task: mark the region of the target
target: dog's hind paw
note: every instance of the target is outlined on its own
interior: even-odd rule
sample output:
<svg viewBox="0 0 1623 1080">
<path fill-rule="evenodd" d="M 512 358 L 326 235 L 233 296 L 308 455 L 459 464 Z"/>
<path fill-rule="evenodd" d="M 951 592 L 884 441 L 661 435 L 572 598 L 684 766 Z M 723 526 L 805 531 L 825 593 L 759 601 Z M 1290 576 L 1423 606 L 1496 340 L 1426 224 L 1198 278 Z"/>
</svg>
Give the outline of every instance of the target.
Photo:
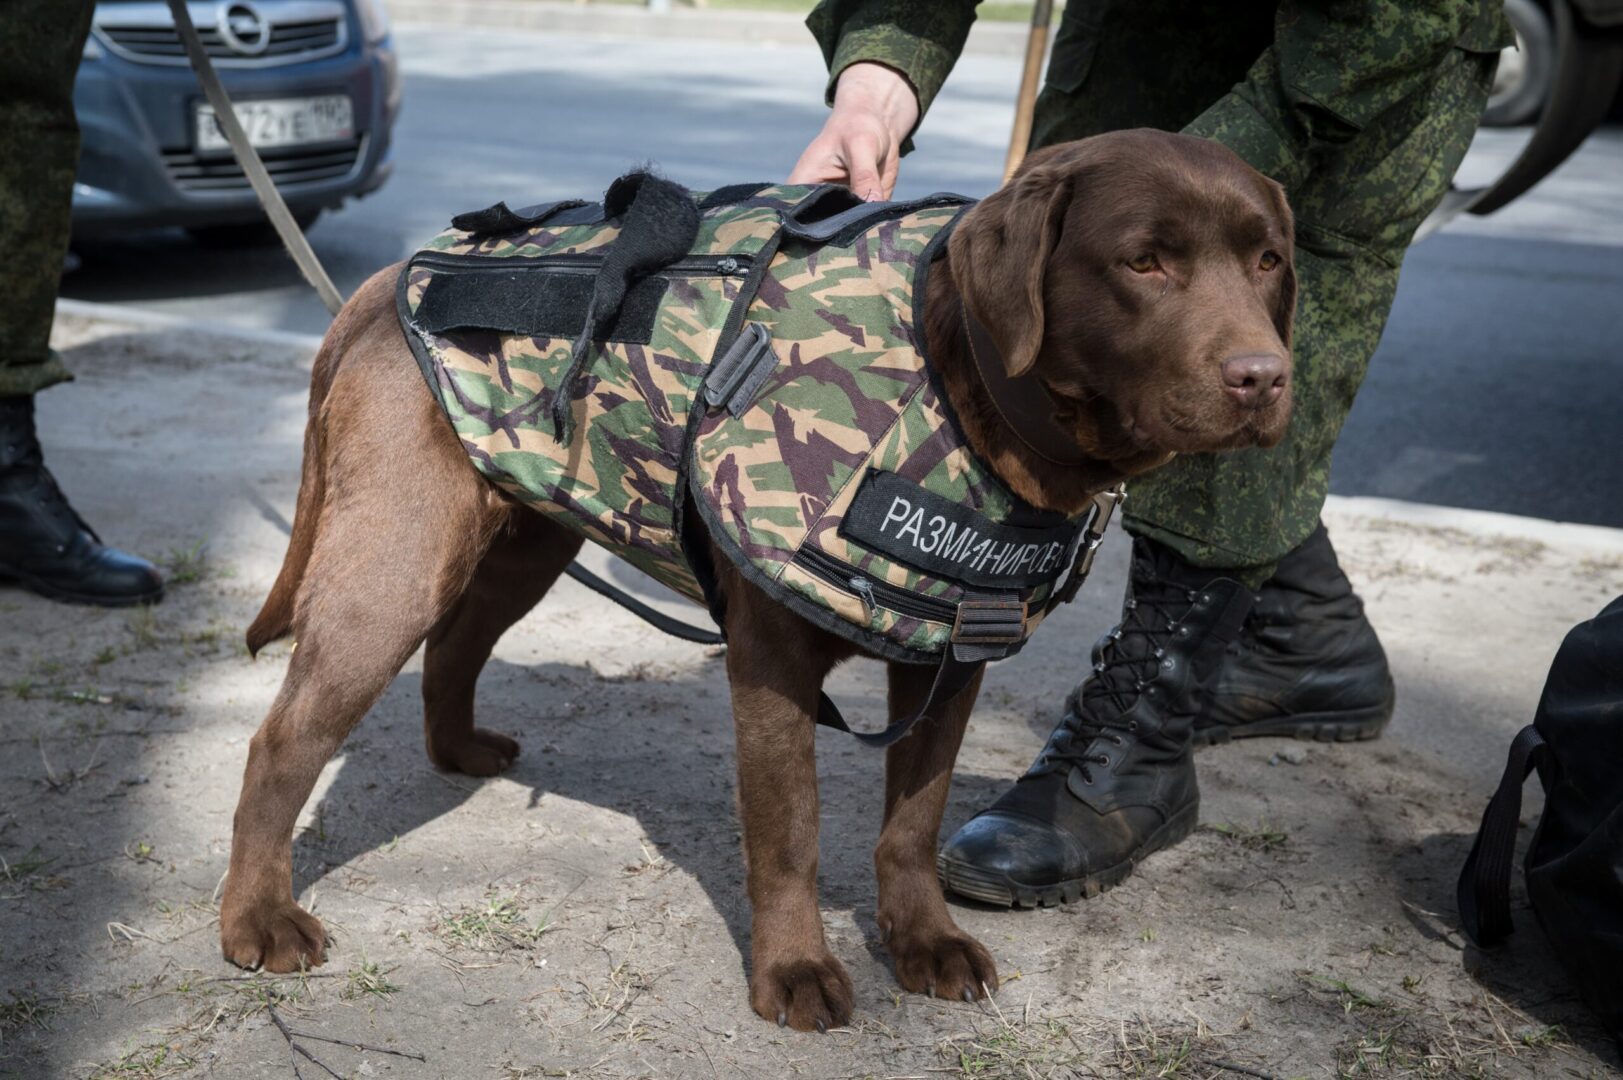
<svg viewBox="0 0 1623 1080">
<path fill-rule="evenodd" d="M 327 936 L 320 921 L 289 900 L 283 904 L 238 912 L 223 908 L 220 921 L 222 952 L 226 960 L 240 967 L 276 973 L 288 973 L 324 963 Z"/>
<path fill-rule="evenodd" d="M 505 770 L 519 754 L 519 744 L 511 738 L 489 730 L 475 727 L 466 735 L 454 741 L 430 739 L 428 753 L 433 764 L 444 769 L 478 777 L 493 776 Z"/>
<path fill-rule="evenodd" d="M 849 1022 L 853 1006 L 854 991 L 849 977 L 837 959 L 826 953 L 821 957 L 768 965 L 753 974 L 750 981 L 751 1003 L 756 1013 L 767 1020 L 802 1031 L 823 1031 L 843 1026 Z"/>
</svg>

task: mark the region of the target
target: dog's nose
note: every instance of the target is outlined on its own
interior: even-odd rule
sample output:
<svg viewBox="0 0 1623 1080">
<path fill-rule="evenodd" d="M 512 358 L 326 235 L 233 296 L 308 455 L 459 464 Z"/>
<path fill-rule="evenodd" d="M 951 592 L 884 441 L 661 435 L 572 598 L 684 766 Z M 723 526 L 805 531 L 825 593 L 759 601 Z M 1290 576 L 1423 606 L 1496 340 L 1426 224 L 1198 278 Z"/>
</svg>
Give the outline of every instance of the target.
<svg viewBox="0 0 1623 1080">
<path fill-rule="evenodd" d="M 1257 409 L 1272 404 L 1281 396 L 1288 382 L 1284 357 L 1274 354 L 1247 354 L 1228 358 L 1222 363 L 1222 376 L 1225 389 L 1242 407 Z"/>
</svg>

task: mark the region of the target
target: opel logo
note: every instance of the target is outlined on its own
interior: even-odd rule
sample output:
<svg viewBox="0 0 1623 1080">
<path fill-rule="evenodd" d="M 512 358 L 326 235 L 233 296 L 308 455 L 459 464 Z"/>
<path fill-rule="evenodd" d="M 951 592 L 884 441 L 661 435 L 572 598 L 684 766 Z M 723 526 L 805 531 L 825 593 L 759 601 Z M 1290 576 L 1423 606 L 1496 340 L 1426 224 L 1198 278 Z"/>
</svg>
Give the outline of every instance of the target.
<svg viewBox="0 0 1623 1080">
<path fill-rule="evenodd" d="M 246 56 L 257 56 L 266 50 L 270 42 L 270 25 L 255 6 L 242 0 L 235 1 L 221 6 L 217 23 L 218 31 L 225 44 L 237 53 Z"/>
</svg>

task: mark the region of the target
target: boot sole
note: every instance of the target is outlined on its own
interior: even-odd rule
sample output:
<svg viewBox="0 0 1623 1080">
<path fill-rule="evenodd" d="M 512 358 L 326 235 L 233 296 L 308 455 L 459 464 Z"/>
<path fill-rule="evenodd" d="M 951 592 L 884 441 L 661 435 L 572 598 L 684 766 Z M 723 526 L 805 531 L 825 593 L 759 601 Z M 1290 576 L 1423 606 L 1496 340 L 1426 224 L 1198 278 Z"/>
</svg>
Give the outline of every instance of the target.
<svg viewBox="0 0 1623 1080">
<path fill-rule="evenodd" d="M 1261 737 L 1285 737 L 1318 742 L 1347 742 L 1372 740 L 1379 737 L 1392 716 L 1391 703 L 1358 710 L 1335 712 L 1298 714 L 1237 725 L 1216 724 L 1208 727 L 1197 727 L 1192 734 L 1192 743 L 1197 747 L 1213 746 L 1239 739 Z"/>
<path fill-rule="evenodd" d="M 102 595 L 77 593 L 59 588 L 25 573 L 0 565 L 0 584 L 17 584 L 38 595 L 51 600 L 81 605 L 114 608 L 156 604 L 163 599 L 166 590 L 161 586 L 153 592 L 128 596 L 111 597 Z"/>
<path fill-rule="evenodd" d="M 1198 801 L 1177 813 L 1166 822 L 1131 856 L 1122 862 L 1089 875 L 1048 885 L 1031 885 L 1017 881 L 1006 875 L 951 861 L 940 855 L 937 861 L 938 877 L 944 889 L 961 897 L 1005 908 L 1034 908 L 1072 903 L 1084 898 L 1092 899 L 1122 883 L 1145 857 L 1172 846 L 1188 837 L 1198 824 Z"/>
</svg>

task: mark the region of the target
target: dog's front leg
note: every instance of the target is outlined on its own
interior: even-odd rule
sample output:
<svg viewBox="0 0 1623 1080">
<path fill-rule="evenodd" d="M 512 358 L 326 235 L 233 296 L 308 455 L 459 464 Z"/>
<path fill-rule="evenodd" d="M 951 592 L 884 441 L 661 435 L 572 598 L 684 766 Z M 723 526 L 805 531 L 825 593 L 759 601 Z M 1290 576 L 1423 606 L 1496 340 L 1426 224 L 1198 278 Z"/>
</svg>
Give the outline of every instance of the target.
<svg viewBox="0 0 1623 1080">
<path fill-rule="evenodd" d="M 750 1000 L 759 1016 L 803 1031 L 841 1026 L 849 1020 L 854 992 L 847 973 L 827 947 L 816 893 L 819 806 L 815 763 L 814 710 L 821 683 L 833 661 L 814 645 L 815 630 L 750 589 L 750 602 L 729 601 L 729 667 L 736 734 L 740 805 L 749 898 L 752 908 Z"/>
<path fill-rule="evenodd" d="M 957 752 L 981 682 L 979 676 L 935 715 L 922 719 L 915 730 L 887 751 L 885 817 L 875 857 L 879 894 L 878 925 L 893 959 L 898 980 L 908 990 L 951 999 L 973 1000 L 998 986 L 995 964 L 986 949 L 956 925 L 947 910 L 935 868 L 940 826 Z M 892 662 L 889 666 L 891 719 L 912 715 L 926 701 L 933 675 L 931 668 Z"/>
</svg>

